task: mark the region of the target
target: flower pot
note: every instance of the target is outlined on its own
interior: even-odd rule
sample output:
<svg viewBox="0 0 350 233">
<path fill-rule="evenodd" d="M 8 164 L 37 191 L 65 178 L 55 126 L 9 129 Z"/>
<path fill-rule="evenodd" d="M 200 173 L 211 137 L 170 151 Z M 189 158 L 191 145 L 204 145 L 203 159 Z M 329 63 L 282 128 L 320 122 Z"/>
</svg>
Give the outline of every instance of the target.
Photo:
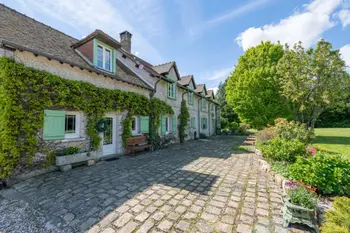
<svg viewBox="0 0 350 233">
<path fill-rule="evenodd" d="M 95 162 L 95 161 L 99 159 L 99 156 L 97 152 L 95 151 L 91 151 L 93 152 L 87 152 L 70 155 L 62 156 L 57 156 L 56 159 L 56 166 L 59 166 L 61 171 L 66 172 L 64 171 L 68 171 L 72 169 L 72 164 L 83 162 L 87 161 L 89 166 L 93 165 Z"/>
<path fill-rule="evenodd" d="M 284 199 L 283 215 L 284 223 L 283 221 L 283 226 L 287 228 L 290 223 L 295 223 L 304 224 L 314 229 L 318 232 L 317 224 L 315 214 L 316 213 L 315 209 L 309 209 L 299 206 L 295 205 L 291 203 L 289 198 L 288 197 Z"/>
</svg>

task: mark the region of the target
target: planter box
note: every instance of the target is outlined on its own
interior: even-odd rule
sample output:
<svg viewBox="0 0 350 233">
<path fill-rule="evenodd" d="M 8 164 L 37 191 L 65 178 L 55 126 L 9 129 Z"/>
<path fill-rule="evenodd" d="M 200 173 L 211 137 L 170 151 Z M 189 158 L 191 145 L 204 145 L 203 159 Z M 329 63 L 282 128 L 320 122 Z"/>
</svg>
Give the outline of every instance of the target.
<svg viewBox="0 0 350 233">
<path fill-rule="evenodd" d="M 87 152 L 70 155 L 62 156 L 57 156 L 56 159 L 56 166 L 59 166 L 61 170 L 62 171 L 66 171 L 71 170 L 73 164 L 87 161 L 89 166 L 94 164 L 97 159 L 98 161 L 99 157 L 99 156 L 97 152 L 95 151 L 91 152 Z"/>
<path fill-rule="evenodd" d="M 284 200 L 283 215 L 284 223 L 283 221 L 283 226 L 287 228 L 290 223 L 295 223 L 304 224 L 314 229 L 318 232 L 317 224 L 315 214 L 315 209 L 309 209 L 299 206 L 295 205 L 291 203 L 289 198 L 285 198 Z"/>
</svg>

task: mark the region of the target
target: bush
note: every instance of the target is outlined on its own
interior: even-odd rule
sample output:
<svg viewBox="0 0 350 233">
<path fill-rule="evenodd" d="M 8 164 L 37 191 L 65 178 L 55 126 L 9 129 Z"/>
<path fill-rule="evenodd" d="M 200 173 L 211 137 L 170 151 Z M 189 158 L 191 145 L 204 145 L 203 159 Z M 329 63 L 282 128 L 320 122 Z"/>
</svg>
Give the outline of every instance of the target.
<svg viewBox="0 0 350 233">
<path fill-rule="evenodd" d="M 279 174 L 286 178 L 289 178 L 289 168 L 291 164 L 292 163 L 281 161 L 276 161 L 271 163 L 271 169 L 278 174 Z"/>
<path fill-rule="evenodd" d="M 231 122 L 229 125 L 229 130 L 231 131 L 235 131 L 239 128 L 239 124 L 236 122 Z"/>
<path fill-rule="evenodd" d="M 295 162 L 297 156 L 304 156 L 309 154 L 306 150 L 306 148 L 304 144 L 298 140 L 296 139 L 290 140 L 286 140 L 279 137 L 276 137 L 269 141 L 264 144 L 259 145 L 259 149 L 260 149 L 262 153 L 264 158 L 274 161 L 280 161 Z"/>
<path fill-rule="evenodd" d="M 314 132 L 315 131 L 306 129 L 305 125 L 291 121 L 287 121 L 286 119 L 282 118 L 277 118 L 275 121 L 275 127 L 274 127 L 276 135 L 286 140 L 298 139 L 299 141 L 304 143 L 305 145 L 310 142 L 313 137 L 314 139 Z"/>
<path fill-rule="evenodd" d="M 262 144 L 270 140 L 276 136 L 275 132 L 273 127 L 267 127 L 260 131 L 256 134 L 256 144 Z"/>
<path fill-rule="evenodd" d="M 319 151 L 316 155 L 307 159 L 302 157 L 298 157 L 295 164 L 291 165 L 289 172 L 291 177 L 297 180 L 301 180 L 305 183 L 317 187 L 320 194 L 350 195 L 350 161 L 347 159 L 339 155 L 330 155 Z"/>
<path fill-rule="evenodd" d="M 316 197 L 311 193 L 313 192 L 308 191 L 305 189 L 301 187 L 300 187 L 296 189 L 289 189 L 287 192 L 290 199 L 290 202 L 295 205 L 296 205 L 309 209 L 314 209 L 316 206 L 317 201 Z"/>
<path fill-rule="evenodd" d="M 77 154 L 80 150 L 80 148 L 76 146 L 71 146 L 66 148 L 65 148 L 61 150 L 59 150 L 56 152 L 56 156 L 63 156 Z"/>
<path fill-rule="evenodd" d="M 226 118 L 222 118 L 220 119 L 221 129 L 226 129 L 228 127 L 229 123 L 227 119 Z"/>
<path fill-rule="evenodd" d="M 238 129 L 237 127 L 236 133 L 241 134 L 246 134 L 247 132 L 248 127 L 249 127 L 248 125 L 244 123 L 240 123 Z"/>
<path fill-rule="evenodd" d="M 321 231 L 324 233 L 335 233 L 333 232 L 342 233 L 350 233 L 350 198 L 344 197 L 335 197 L 334 200 L 333 204 L 334 210 L 328 210 L 325 214 L 325 222 L 321 227 Z"/>
</svg>

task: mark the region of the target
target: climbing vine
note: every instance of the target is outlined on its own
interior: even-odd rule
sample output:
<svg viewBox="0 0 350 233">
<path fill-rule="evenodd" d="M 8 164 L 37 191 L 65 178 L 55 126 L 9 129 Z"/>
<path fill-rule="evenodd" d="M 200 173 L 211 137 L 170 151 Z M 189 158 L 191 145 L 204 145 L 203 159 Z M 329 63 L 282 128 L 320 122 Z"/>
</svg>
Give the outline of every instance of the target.
<svg viewBox="0 0 350 233">
<path fill-rule="evenodd" d="M 2 57 L 0 60 L 0 179 L 11 175 L 14 169 L 19 165 L 30 166 L 33 162 L 34 154 L 41 151 L 40 134 L 44 119 L 44 109 L 62 109 L 82 111 L 86 115 L 87 121 L 87 132 L 90 142 L 90 149 L 93 150 L 99 147 L 101 140 L 96 129 L 96 122 L 104 117 L 105 113 L 112 111 L 116 112 L 128 111 L 129 116 L 136 115 L 152 115 L 156 119 L 155 124 L 159 125 L 158 121 L 161 114 L 168 114 L 172 113 L 171 107 L 159 99 L 150 100 L 146 97 L 140 94 L 118 90 L 111 90 L 97 87 L 87 82 L 68 80 L 44 71 L 40 71 L 26 66 L 11 59 Z M 154 108 L 156 112 L 151 114 L 151 103 L 157 103 Z M 126 131 L 123 138 L 129 135 Z M 127 120 L 124 124 L 132 124 Z"/>
<path fill-rule="evenodd" d="M 183 99 L 181 103 L 180 113 L 178 117 L 179 121 L 179 134 L 180 142 L 183 143 L 186 137 L 187 136 L 186 131 L 188 127 L 188 123 L 190 118 L 190 116 L 187 105 L 186 106 L 186 101 Z"/>
<path fill-rule="evenodd" d="M 123 132 L 122 136 L 123 144 L 124 145 L 126 144 L 126 140 L 132 136 L 132 127 L 131 129 L 132 125 L 132 119 L 130 115 L 129 114 L 126 118 L 125 120 L 124 118 L 123 125 Z"/>
</svg>

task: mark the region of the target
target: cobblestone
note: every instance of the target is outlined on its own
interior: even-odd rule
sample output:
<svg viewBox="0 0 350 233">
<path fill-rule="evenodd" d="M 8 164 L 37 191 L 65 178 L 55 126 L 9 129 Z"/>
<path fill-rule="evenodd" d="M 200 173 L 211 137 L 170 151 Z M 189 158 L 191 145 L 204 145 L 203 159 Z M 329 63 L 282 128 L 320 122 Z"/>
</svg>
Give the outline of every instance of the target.
<svg viewBox="0 0 350 233">
<path fill-rule="evenodd" d="M 275 184 L 267 173 L 259 168 L 257 159 L 254 154 L 233 154 L 232 147 L 243 142 L 244 137 L 230 136 L 218 136 L 208 141 L 189 141 L 183 144 L 177 144 L 164 149 L 148 153 L 141 153 L 134 157 L 123 157 L 119 160 L 108 162 L 101 162 L 91 167 L 79 167 L 65 173 L 56 172 L 40 176 L 17 184 L 10 189 L 21 195 L 16 195 L 20 202 L 28 201 L 27 205 L 41 214 L 41 221 L 36 221 L 28 214 L 21 217 L 21 221 L 14 217 L 15 208 L 10 208 L 13 204 L 0 196 L 0 213 L 4 213 L 5 218 L 0 214 L 0 231 L 9 232 L 48 232 L 53 229 L 57 232 L 83 232 L 87 230 L 92 233 L 136 232 L 140 233 L 155 232 L 248 232 L 254 230 L 258 232 L 288 232 L 290 228 L 286 229 L 282 227 L 281 202 L 281 191 Z M 46 227 L 48 222 L 52 224 L 59 222 L 61 227 Z"/>
</svg>

